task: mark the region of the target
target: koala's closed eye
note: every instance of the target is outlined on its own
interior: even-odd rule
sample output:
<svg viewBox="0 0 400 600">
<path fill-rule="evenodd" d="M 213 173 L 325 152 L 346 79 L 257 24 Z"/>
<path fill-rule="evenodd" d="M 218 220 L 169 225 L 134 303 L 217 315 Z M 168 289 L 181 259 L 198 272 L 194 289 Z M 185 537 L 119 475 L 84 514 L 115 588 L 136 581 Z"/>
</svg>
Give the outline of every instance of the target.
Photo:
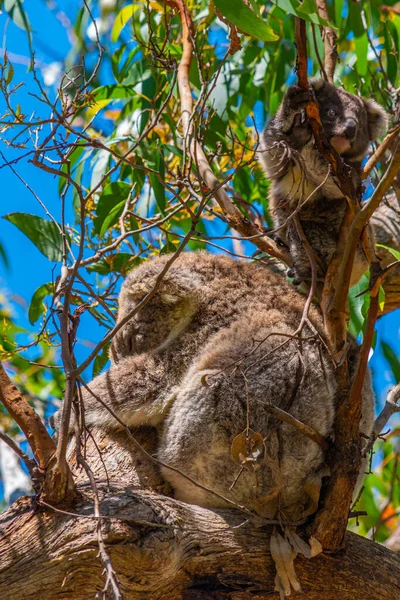
<svg viewBox="0 0 400 600">
<path fill-rule="evenodd" d="M 125 356 L 164 349 L 176 339 L 187 327 L 196 311 L 197 301 L 192 289 L 173 282 L 169 275 L 161 284 L 149 300 L 117 334 L 113 343 L 113 352 L 118 360 Z M 156 280 L 141 281 L 140 273 L 127 279 L 121 291 L 118 318 L 121 319 L 138 307 L 148 293 L 152 293 Z"/>
</svg>

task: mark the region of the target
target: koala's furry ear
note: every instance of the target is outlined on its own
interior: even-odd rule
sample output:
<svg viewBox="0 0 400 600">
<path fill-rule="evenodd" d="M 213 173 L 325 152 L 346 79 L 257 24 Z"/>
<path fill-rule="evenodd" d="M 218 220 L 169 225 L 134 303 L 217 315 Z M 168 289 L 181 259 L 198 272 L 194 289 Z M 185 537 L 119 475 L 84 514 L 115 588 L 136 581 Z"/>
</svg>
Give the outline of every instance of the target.
<svg viewBox="0 0 400 600">
<path fill-rule="evenodd" d="M 309 80 L 309 84 L 313 89 L 316 92 L 320 91 L 327 83 L 324 79 L 314 77 Z"/>
<path fill-rule="evenodd" d="M 389 117 L 388 113 L 384 110 L 382 106 L 374 100 L 369 100 L 363 99 L 364 104 L 367 112 L 369 135 L 369 140 L 374 141 L 379 137 L 386 133 L 388 126 L 389 121 Z"/>
</svg>

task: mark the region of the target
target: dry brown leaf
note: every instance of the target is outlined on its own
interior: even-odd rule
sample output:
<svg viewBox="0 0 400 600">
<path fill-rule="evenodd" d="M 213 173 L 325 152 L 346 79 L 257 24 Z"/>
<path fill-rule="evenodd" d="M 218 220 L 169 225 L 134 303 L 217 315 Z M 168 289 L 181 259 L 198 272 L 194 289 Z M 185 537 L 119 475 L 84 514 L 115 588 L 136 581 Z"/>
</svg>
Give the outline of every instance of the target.
<svg viewBox="0 0 400 600">
<path fill-rule="evenodd" d="M 300 553 L 307 558 L 311 558 L 311 554 L 312 550 L 309 544 L 300 537 L 294 529 L 286 527 L 284 533 L 286 538 L 289 542 L 296 553 Z"/>
<path fill-rule="evenodd" d="M 262 435 L 250 429 L 244 431 L 235 437 L 232 443 L 231 452 L 232 457 L 235 462 L 251 470 L 255 470 L 259 467 L 259 463 L 263 457 L 264 453 L 264 443 Z"/>
<path fill-rule="evenodd" d="M 251 506 L 257 513 L 259 515 L 265 518 L 273 519 L 278 509 L 279 505 L 279 495 L 281 491 L 281 487 L 274 487 L 266 494 L 262 496 L 259 496 L 251 500 Z"/>
</svg>

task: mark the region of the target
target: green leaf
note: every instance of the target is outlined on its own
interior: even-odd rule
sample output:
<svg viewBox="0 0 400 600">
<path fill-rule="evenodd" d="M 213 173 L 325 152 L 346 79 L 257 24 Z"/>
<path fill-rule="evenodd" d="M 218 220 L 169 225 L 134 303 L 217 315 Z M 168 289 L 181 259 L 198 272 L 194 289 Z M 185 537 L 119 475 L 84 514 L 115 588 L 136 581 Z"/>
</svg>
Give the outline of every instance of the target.
<svg viewBox="0 0 400 600">
<path fill-rule="evenodd" d="M 376 244 L 376 246 L 384 249 L 391 253 L 397 260 L 400 260 L 400 252 L 394 249 L 382 244 Z"/>
<path fill-rule="evenodd" d="M 11 82 L 13 78 L 14 74 L 14 68 L 11 62 L 8 62 L 8 71 L 7 75 L 5 79 L 6 85 L 9 85 Z"/>
<path fill-rule="evenodd" d="M 105 188 L 97 203 L 96 212 L 97 216 L 94 220 L 94 232 L 101 237 L 111 227 L 117 223 L 119 218 L 123 211 L 124 206 L 132 187 L 129 183 L 121 181 L 109 183 Z"/>
<path fill-rule="evenodd" d="M 28 18 L 25 12 L 22 7 L 22 0 L 4 0 L 4 7 L 5 11 L 9 14 L 14 23 L 20 28 L 28 32 L 32 31 Z"/>
<path fill-rule="evenodd" d="M 362 36 L 354 39 L 355 44 L 357 60 L 357 71 L 359 75 L 364 76 L 366 75 L 368 66 L 367 53 L 368 55 L 368 46 L 369 44 L 367 34 L 365 31 Z"/>
<path fill-rule="evenodd" d="M 33 326 L 39 318 L 46 312 L 46 307 L 43 302 L 44 298 L 48 295 L 53 295 L 53 283 L 46 283 L 37 288 L 32 297 L 29 308 L 28 313 L 29 321 Z"/>
<path fill-rule="evenodd" d="M 93 378 L 100 374 L 103 369 L 109 361 L 109 349 L 111 344 L 109 341 L 103 348 L 101 352 L 96 357 L 93 364 L 93 369 L 92 378 Z"/>
<path fill-rule="evenodd" d="M 139 7 L 139 5 L 132 4 L 127 6 L 126 6 L 120 11 L 115 20 L 111 33 L 111 39 L 113 43 L 117 41 L 122 30 L 131 18 L 133 18 L 133 15 Z"/>
<path fill-rule="evenodd" d="M 183 151 L 179 148 L 173 145 L 169 144 L 164 144 L 164 148 L 167 149 L 175 155 L 181 158 L 183 155 Z"/>
<path fill-rule="evenodd" d="M 101 238 L 108 229 L 117 223 L 123 211 L 126 201 L 124 200 L 116 205 L 112 208 L 102 224 L 101 229 L 99 234 Z"/>
<path fill-rule="evenodd" d="M 165 197 L 165 184 L 161 182 L 164 180 L 165 174 L 165 168 L 163 156 L 157 151 L 156 158 L 155 169 L 159 175 L 159 177 L 154 173 L 149 173 L 150 182 L 156 199 L 157 205 L 161 213 L 165 215 L 166 198 Z"/>
<path fill-rule="evenodd" d="M 396 380 L 396 382 L 400 382 L 400 362 L 398 358 L 393 350 L 389 344 L 381 340 L 381 346 L 383 354 L 387 361 L 388 361 Z"/>
<path fill-rule="evenodd" d="M 2 244 L 0 244 L 0 257 L 3 263 L 6 270 L 9 270 L 9 266 L 10 267 L 8 259 L 7 254 Z"/>
<path fill-rule="evenodd" d="M 102 259 L 92 265 L 88 266 L 87 270 L 90 272 L 95 272 L 102 275 L 106 275 L 112 272 L 123 273 L 127 273 L 133 268 L 141 263 L 143 259 L 140 257 L 133 258 L 132 254 L 124 252 L 119 252 L 118 254 L 112 255 Z"/>
<path fill-rule="evenodd" d="M 315 0 L 305 0 L 301 3 L 297 0 L 272 0 L 278 7 L 282 9 L 285 13 L 294 15 L 307 21 L 336 29 L 333 25 L 327 21 L 319 17 Z"/>
<path fill-rule="evenodd" d="M 271 27 L 267 24 L 241 0 L 214 0 L 215 5 L 227 19 L 230 22 L 240 28 L 240 30 L 253 37 L 268 42 L 273 42 L 278 40 L 279 38 L 273 31 Z"/>
<path fill-rule="evenodd" d="M 385 298 L 386 296 L 385 291 L 382 285 L 381 285 L 379 289 L 379 294 L 378 298 L 379 308 L 382 312 L 383 311 L 385 303 Z"/>
<path fill-rule="evenodd" d="M 366 483 L 368 483 L 370 488 L 375 488 L 381 493 L 383 497 L 387 496 L 387 495 L 389 491 L 382 478 L 380 477 L 375 473 L 371 473 L 366 480 Z"/>
<path fill-rule="evenodd" d="M 351 288 L 348 296 L 350 311 L 349 331 L 355 338 L 362 331 L 365 319 L 365 304 L 369 302 L 369 294 L 361 292 L 367 292 L 369 284 L 369 276 L 363 275 L 359 283 Z"/>
<path fill-rule="evenodd" d="M 112 85 L 101 86 L 95 89 L 93 92 L 96 102 L 104 100 L 123 99 L 130 98 L 136 94 L 132 87 L 120 84 L 116 84 Z"/>
<path fill-rule="evenodd" d="M 343 19 L 342 18 L 342 14 L 343 10 L 344 0 L 335 0 L 335 21 L 336 27 L 339 27 Z"/>
<path fill-rule="evenodd" d="M 24 213 L 12 213 L 2 217 L 14 225 L 31 240 L 38 249 L 43 254 L 52 262 L 61 262 L 63 255 L 62 235 L 60 231 L 60 227 L 53 221 L 47 220 L 38 216 Z M 70 240 L 68 233 L 67 235 L 68 242 Z"/>
</svg>

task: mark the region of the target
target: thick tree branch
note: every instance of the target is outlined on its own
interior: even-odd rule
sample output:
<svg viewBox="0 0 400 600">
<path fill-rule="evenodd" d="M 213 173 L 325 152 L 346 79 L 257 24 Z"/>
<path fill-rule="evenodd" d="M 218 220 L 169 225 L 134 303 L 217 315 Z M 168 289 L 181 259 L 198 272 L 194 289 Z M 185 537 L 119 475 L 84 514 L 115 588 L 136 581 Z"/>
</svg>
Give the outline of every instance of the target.
<svg viewBox="0 0 400 600">
<path fill-rule="evenodd" d="M 388 168 L 376 188 L 369 201 L 365 203 L 350 225 L 342 259 L 336 284 L 336 291 L 334 296 L 332 305 L 329 310 L 331 318 L 345 320 L 346 304 L 350 281 L 352 267 L 358 243 L 364 228 L 392 184 L 395 177 L 400 167 L 400 145 L 399 143 L 394 153 Z"/>
<path fill-rule="evenodd" d="M 74 488 L 71 474 L 67 465 L 64 471 L 57 469 L 55 459 L 56 447 L 40 418 L 11 381 L 8 376 L 2 364 L 0 362 L 0 399 L 11 416 L 24 433 L 31 447 L 38 466 L 38 471 L 43 477 L 41 484 L 41 492 L 44 497 L 52 502 L 58 503 L 73 496 Z"/>
<path fill-rule="evenodd" d="M 362 405 L 362 395 L 369 354 L 373 339 L 375 325 L 379 310 L 379 290 L 382 278 L 379 263 L 374 263 L 376 269 L 371 269 L 371 281 L 370 304 L 364 336 L 359 356 L 357 369 L 351 385 L 350 391 L 339 405 L 337 411 L 336 418 L 334 450 L 331 459 L 331 472 L 322 509 L 318 513 L 315 519 L 313 531 L 315 536 L 321 543 L 325 549 L 334 551 L 343 546 L 346 529 L 353 495 L 362 462 L 362 437 L 360 433 L 360 425 Z"/>
<path fill-rule="evenodd" d="M 11 381 L 2 364 L 0 362 L 0 399 L 3 404 L 13 419 L 21 429 L 25 435 L 31 447 L 36 460 L 40 468 L 44 470 L 47 466 L 55 453 L 55 445 L 40 418 Z"/>
<path fill-rule="evenodd" d="M 88 439 L 86 459 L 96 478 L 100 501 L 99 511 L 105 545 L 125 598 L 132 600 L 238 600 L 275 597 L 275 566 L 269 553 L 270 527 L 256 527 L 236 510 L 211 510 L 177 501 L 164 495 L 161 480 L 151 463 L 135 450 L 124 432 L 107 437 L 103 432 L 92 430 L 98 446 L 104 450 L 101 458 L 92 441 Z M 81 500 L 75 502 L 68 513 L 57 510 L 38 511 L 33 509 L 29 499 L 21 500 L 0 517 L 1 536 L 0 593 L 8 600 L 48 598 L 87 600 L 103 589 L 105 580 L 104 567 L 98 554 L 97 533 L 99 517 L 94 514 L 90 486 L 85 482 L 86 474 L 78 472 Z M 357 598 L 372 600 L 391 600 L 400 594 L 400 558 L 378 544 L 353 534 L 348 534 L 346 555 L 333 557 L 320 555 L 310 560 L 300 557 L 296 561 L 296 570 L 307 600 L 353 600 Z M 136 432 L 150 453 L 157 442 L 154 430 L 147 428 Z M 106 486 L 104 469 L 107 469 L 110 485 Z M 371 577 L 371 564 L 380 564 Z M 146 489 L 150 484 L 157 492 Z M 73 452 L 68 460 L 76 460 Z"/>
<path fill-rule="evenodd" d="M 337 372 L 337 380 L 343 396 L 339 401 L 335 422 L 335 440 L 329 461 L 332 473 L 328 484 L 323 506 L 316 516 L 312 530 L 325 549 L 333 551 L 340 549 L 343 545 L 352 496 L 361 464 L 361 441 L 359 429 L 362 401 L 362 391 L 375 324 L 379 309 L 378 297 L 382 274 L 378 263 L 373 263 L 375 269 L 371 267 L 371 300 L 366 329 L 356 372 L 348 394 L 349 378 L 348 360 L 342 360 Z M 370 201 L 361 208 L 361 185 L 355 188 L 352 181 L 352 171 L 345 168 L 342 159 L 331 153 L 320 121 L 317 103 L 312 98 L 307 109 L 317 148 L 322 156 L 331 164 L 333 172 L 339 181 L 338 185 L 348 201 L 349 206 L 342 224 L 337 249 L 326 276 L 322 299 L 322 307 L 324 314 L 325 326 L 334 356 L 339 357 L 340 353 L 347 350 L 347 316 L 346 311 L 347 297 L 356 249 L 361 239 L 369 259 L 373 256 L 371 240 L 365 228 L 371 216 L 396 175 L 399 166 L 396 151 L 386 173 L 374 193 Z M 308 90 L 307 71 L 307 56 L 305 23 L 296 18 L 296 37 L 298 53 L 298 74 L 300 86 Z"/>
</svg>

